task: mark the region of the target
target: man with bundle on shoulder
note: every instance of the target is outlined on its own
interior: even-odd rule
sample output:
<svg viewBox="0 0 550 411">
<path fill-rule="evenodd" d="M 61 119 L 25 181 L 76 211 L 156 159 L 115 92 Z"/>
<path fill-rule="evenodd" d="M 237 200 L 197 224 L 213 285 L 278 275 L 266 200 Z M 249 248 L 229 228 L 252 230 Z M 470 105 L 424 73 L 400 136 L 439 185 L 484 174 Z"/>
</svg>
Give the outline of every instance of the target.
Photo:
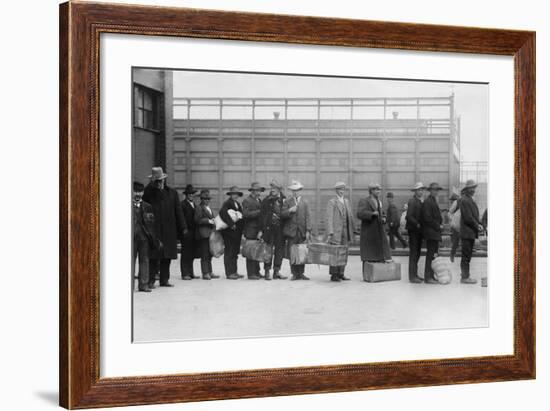
<svg viewBox="0 0 550 411">
<path fill-rule="evenodd" d="M 243 225 L 242 215 L 243 209 L 237 198 L 244 196 L 237 186 L 232 186 L 227 193 L 229 197 L 223 204 L 219 212 L 219 216 L 228 227 L 221 231 L 224 241 L 225 248 L 224 253 L 224 263 L 226 278 L 231 280 L 235 280 L 245 277 L 238 273 L 237 261 L 240 250 Z"/>
</svg>

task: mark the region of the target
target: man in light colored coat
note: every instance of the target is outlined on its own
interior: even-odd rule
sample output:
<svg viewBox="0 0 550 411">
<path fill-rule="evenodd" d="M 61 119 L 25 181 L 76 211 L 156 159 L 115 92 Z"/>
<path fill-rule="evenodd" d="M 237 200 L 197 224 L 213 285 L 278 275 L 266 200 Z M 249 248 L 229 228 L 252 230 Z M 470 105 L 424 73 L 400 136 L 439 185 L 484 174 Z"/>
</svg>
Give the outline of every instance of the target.
<svg viewBox="0 0 550 411">
<path fill-rule="evenodd" d="M 345 182 L 337 182 L 334 187 L 336 192 L 336 196 L 328 201 L 326 214 L 328 243 L 336 245 L 348 245 L 351 241 L 356 231 L 355 223 L 351 206 L 348 199 L 344 197 L 346 186 Z M 344 275 L 345 266 L 329 266 L 329 273 L 332 281 L 337 282 L 350 279 Z"/>
</svg>

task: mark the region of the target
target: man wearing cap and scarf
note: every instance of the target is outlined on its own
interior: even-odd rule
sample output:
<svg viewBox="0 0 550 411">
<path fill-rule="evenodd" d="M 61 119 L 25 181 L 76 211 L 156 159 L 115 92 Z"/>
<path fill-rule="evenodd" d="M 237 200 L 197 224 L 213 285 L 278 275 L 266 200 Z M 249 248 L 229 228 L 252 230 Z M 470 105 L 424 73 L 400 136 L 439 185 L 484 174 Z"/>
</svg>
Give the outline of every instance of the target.
<svg viewBox="0 0 550 411">
<path fill-rule="evenodd" d="M 249 189 L 250 195 L 244 199 L 242 204 L 243 210 L 244 225 L 243 232 L 244 237 L 249 240 L 254 240 L 258 239 L 260 230 L 260 210 L 261 206 L 260 193 L 266 190 L 257 182 L 253 182 Z M 260 271 L 260 263 L 257 261 L 246 258 L 247 278 L 253 280 L 262 278 Z"/>
<path fill-rule="evenodd" d="M 390 246 L 392 250 L 396 248 L 395 241 L 395 237 L 399 240 L 403 248 L 407 248 L 407 242 L 403 238 L 399 230 L 400 226 L 400 216 L 397 207 L 394 202 L 394 195 L 392 192 L 388 192 L 386 196 L 388 201 L 387 214 L 387 219 L 389 236 Z"/>
<path fill-rule="evenodd" d="M 285 197 L 282 193 L 282 186 L 277 180 L 273 180 L 270 184 L 270 194 L 262 200 L 260 211 L 260 231 L 258 236 L 263 239 L 266 244 L 272 245 L 273 249 L 273 256 L 271 261 L 264 264 L 265 276 L 265 280 L 271 280 L 270 271 L 273 266 L 273 279 L 286 279 L 287 277 L 280 274 L 281 267 L 284 253 L 284 239 L 282 229 L 283 222 L 281 214 L 284 206 Z"/>
<path fill-rule="evenodd" d="M 152 167 L 152 173 L 149 177 L 151 181 L 144 190 L 143 200 L 151 204 L 155 217 L 155 231 L 159 240 L 162 242 L 163 246 L 160 250 L 152 250 L 150 256 L 150 270 L 149 287 L 154 289 L 155 275 L 160 272 L 160 286 L 165 287 L 170 287 L 174 286 L 169 282 L 171 260 L 177 258 L 177 247 L 178 239 L 187 235 L 188 231 L 181 207 L 177 191 L 169 187 L 165 181 L 167 176 L 161 167 Z"/>
<path fill-rule="evenodd" d="M 461 283 L 466 284 L 474 284 L 478 281 L 470 277 L 470 265 L 475 239 L 478 238 L 479 233 L 483 232 L 483 226 L 479 218 L 479 209 L 473 198 L 477 185 L 474 180 L 467 180 L 465 187 L 461 191 L 461 197 L 459 205 L 461 214 L 460 234 L 462 245 L 461 251 L 462 255 L 460 264 L 461 268 Z"/>
<path fill-rule="evenodd" d="M 421 212 L 425 186 L 421 182 L 417 182 L 411 190 L 414 194 L 409 200 L 407 204 L 406 221 L 405 227 L 408 233 L 409 239 L 409 281 L 413 283 L 421 283 L 424 281 L 418 275 L 418 264 L 420 257 L 423 238 L 421 222 Z"/>
<path fill-rule="evenodd" d="M 443 189 L 436 183 L 431 183 L 428 188 L 429 195 L 422 204 L 421 213 L 421 223 L 423 232 L 423 236 L 426 240 L 426 254 L 424 276 L 424 282 L 430 284 L 439 284 L 434 275 L 434 272 L 431 265 L 433 260 L 438 252 L 440 242 L 442 238 L 441 234 L 442 230 L 442 218 L 441 211 L 438 204 L 438 192 Z"/>
<path fill-rule="evenodd" d="M 299 181 L 293 180 L 291 184 L 288 188 L 292 191 L 292 196 L 286 201 L 282 212 L 282 216 L 284 220 L 283 233 L 286 240 L 288 249 L 295 244 L 299 244 L 310 241 L 312 227 L 309 206 L 306 200 L 300 195 L 304 186 Z M 305 264 L 291 264 L 291 280 L 310 280 L 305 274 Z"/>
<path fill-rule="evenodd" d="M 197 245 L 195 239 L 195 224 L 194 217 L 196 205 L 193 200 L 193 197 L 197 191 L 190 183 L 186 187 L 183 193 L 184 195 L 184 199 L 181 203 L 181 207 L 188 230 L 188 232 L 181 240 L 181 257 L 180 262 L 181 276 L 183 280 L 189 280 L 197 278 L 194 274 L 193 261 L 197 252 Z"/>
<path fill-rule="evenodd" d="M 211 260 L 212 260 L 212 255 L 210 250 L 209 237 L 215 227 L 214 219 L 214 215 L 209 205 L 211 198 L 209 190 L 203 189 L 200 193 L 200 204 L 195 209 L 194 219 L 195 221 L 195 237 L 198 242 L 198 247 L 201 260 L 201 270 L 203 280 L 210 280 L 214 278 L 219 278 L 219 276 L 214 274 L 213 272 Z"/>
<path fill-rule="evenodd" d="M 345 182 L 337 182 L 334 187 L 336 196 L 328 201 L 326 214 L 328 243 L 336 245 L 348 245 L 351 241 L 356 230 L 355 223 L 353 216 L 352 209 L 348 199 L 344 197 L 346 186 Z M 331 281 L 335 281 L 350 280 L 344 274 L 345 266 L 329 266 L 329 273 L 331 277 Z"/>
<path fill-rule="evenodd" d="M 357 217 L 362 221 L 361 226 L 360 249 L 362 261 L 377 262 L 388 262 L 392 261 L 390 249 L 384 227 L 386 220 L 381 201 L 380 200 L 381 186 L 376 183 L 371 183 L 368 188 L 369 190 L 369 197 L 361 199 L 358 205 Z"/>
<path fill-rule="evenodd" d="M 224 253 L 224 263 L 226 278 L 234 280 L 244 277 L 237 273 L 237 260 L 240 249 L 243 226 L 243 218 L 234 220 L 229 214 L 229 210 L 240 213 L 242 217 L 243 209 L 237 198 L 244 196 L 237 186 L 232 186 L 227 193 L 229 197 L 222 205 L 218 214 L 228 227 L 221 231 L 224 241 L 225 248 Z"/>
</svg>

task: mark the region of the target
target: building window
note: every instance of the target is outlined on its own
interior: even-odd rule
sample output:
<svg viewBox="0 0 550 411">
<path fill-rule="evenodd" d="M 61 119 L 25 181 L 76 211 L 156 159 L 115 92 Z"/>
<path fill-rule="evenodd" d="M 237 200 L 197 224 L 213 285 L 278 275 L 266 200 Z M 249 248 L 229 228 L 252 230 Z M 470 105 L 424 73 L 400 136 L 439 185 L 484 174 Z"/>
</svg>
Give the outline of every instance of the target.
<svg viewBox="0 0 550 411">
<path fill-rule="evenodd" d="M 141 128 L 155 130 L 159 129 L 158 93 L 152 90 L 136 84 L 134 87 L 134 125 Z"/>
</svg>

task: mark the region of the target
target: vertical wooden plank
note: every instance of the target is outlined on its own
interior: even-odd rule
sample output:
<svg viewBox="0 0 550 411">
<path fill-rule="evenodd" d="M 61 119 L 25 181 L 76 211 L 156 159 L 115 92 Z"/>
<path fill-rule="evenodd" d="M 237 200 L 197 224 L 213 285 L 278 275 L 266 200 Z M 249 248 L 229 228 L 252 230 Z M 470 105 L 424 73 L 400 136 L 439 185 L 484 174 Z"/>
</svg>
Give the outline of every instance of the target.
<svg viewBox="0 0 550 411">
<path fill-rule="evenodd" d="M 223 168 L 224 170 L 223 163 L 223 142 L 224 140 L 222 135 L 223 119 L 223 99 L 219 99 L 219 119 L 218 142 L 218 204 L 220 207 L 223 202 L 223 179 L 224 173 Z"/>
<path fill-rule="evenodd" d="M 416 126 L 415 149 L 415 181 L 420 181 L 420 161 L 419 144 L 420 122 L 420 100 L 416 99 Z"/>
<path fill-rule="evenodd" d="M 381 195 L 383 199 L 387 190 L 386 184 L 387 186 L 387 129 L 386 131 L 387 123 L 387 100 L 385 97 L 384 102 L 384 115 L 382 139 L 382 150 L 381 173 L 381 182 L 382 190 Z"/>
<path fill-rule="evenodd" d="M 255 101 L 253 98 L 251 107 L 252 111 L 252 126 L 251 149 L 251 177 L 252 181 L 256 181 L 256 158 L 255 129 Z"/>
<path fill-rule="evenodd" d="M 448 160 L 448 188 L 447 203 L 452 190 L 453 178 L 453 174 L 454 142 L 455 135 L 454 116 L 454 94 L 453 92 L 449 98 L 449 126 L 450 124 L 448 143 L 448 153 L 449 151 Z"/>
<path fill-rule="evenodd" d="M 316 214 L 315 218 L 317 230 L 316 234 L 319 234 L 320 230 L 321 201 L 321 150 L 320 127 L 320 110 L 321 108 L 320 103 L 321 103 L 319 98 L 317 101 L 317 126 L 316 149 L 317 164 L 316 171 Z"/>
<path fill-rule="evenodd" d="M 284 144 L 283 142 L 284 148 L 284 176 L 285 184 L 289 184 L 289 172 L 288 149 L 288 99 L 285 99 L 284 113 L 285 117 L 284 116 L 285 121 L 284 128 Z"/>
<path fill-rule="evenodd" d="M 186 178 L 187 184 L 192 184 L 192 175 L 191 144 L 190 129 L 191 125 L 190 121 L 191 113 L 191 99 L 187 98 L 187 109 L 186 132 Z"/>
<path fill-rule="evenodd" d="M 347 182 L 349 189 L 349 195 L 350 203 L 353 204 L 352 198 L 353 194 L 353 151 L 354 119 L 354 100 L 350 98 L 350 122 L 349 134 L 350 136 L 349 141 L 348 170 L 348 182 Z"/>
</svg>

